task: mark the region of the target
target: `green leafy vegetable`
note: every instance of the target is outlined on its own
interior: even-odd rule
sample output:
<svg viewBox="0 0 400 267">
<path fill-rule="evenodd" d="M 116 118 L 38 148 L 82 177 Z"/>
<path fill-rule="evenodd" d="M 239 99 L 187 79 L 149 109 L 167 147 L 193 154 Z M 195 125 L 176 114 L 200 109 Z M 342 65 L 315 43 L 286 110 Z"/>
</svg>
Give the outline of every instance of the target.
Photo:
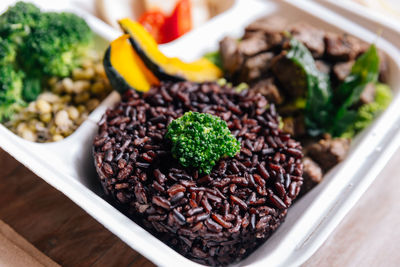
<svg viewBox="0 0 400 267">
<path fill-rule="evenodd" d="M 317 69 L 313 58 L 309 50 L 301 43 L 295 39 L 293 37 L 290 42 L 290 49 L 287 54 L 286 57 L 291 60 L 301 68 L 304 73 L 307 83 L 307 91 L 305 111 L 305 121 L 308 133 L 312 136 L 316 136 L 323 133 L 330 123 L 330 118 L 333 107 L 332 104 L 332 92 L 328 75 L 321 72 Z"/>
<path fill-rule="evenodd" d="M 219 51 L 213 51 L 215 52 L 210 52 L 205 54 L 203 57 L 207 59 L 213 63 L 214 64 L 221 69 L 223 69 L 222 60 L 221 56 Z"/>
<path fill-rule="evenodd" d="M 195 167 L 204 173 L 210 173 L 213 167 L 220 158 L 225 157 L 234 157 L 240 150 L 240 144 L 231 133 L 225 121 L 215 116 L 206 113 L 190 112 L 186 112 L 183 116 L 171 122 L 168 127 L 166 135 L 167 139 L 171 140 L 172 144 L 172 155 L 185 167 Z"/>
<path fill-rule="evenodd" d="M 76 15 L 69 13 L 59 13 L 50 12 L 42 14 L 43 23 L 32 29 L 32 33 L 26 37 L 24 44 L 21 48 L 22 65 L 28 71 L 32 71 L 40 69 L 44 75 L 64 77 L 70 75 L 71 71 L 80 65 L 80 61 L 84 55 L 92 40 L 92 32 L 84 20 Z"/>
<path fill-rule="evenodd" d="M 4 39 L 0 37 L 0 66 L 7 65 L 13 65 L 16 57 L 16 46 L 10 41 L 6 39 Z"/>
<path fill-rule="evenodd" d="M 23 89 L 22 94 L 25 101 L 34 101 L 38 97 L 41 92 L 41 81 L 37 78 L 28 77 L 24 79 L 23 84 Z"/>
<path fill-rule="evenodd" d="M 312 136 L 320 135 L 325 132 L 329 132 L 334 136 L 343 136 L 352 137 L 361 130 L 371 123 L 378 113 L 386 108 L 391 99 L 390 88 L 381 85 L 377 86 L 376 98 L 375 102 L 362 106 L 358 109 L 354 107 L 359 101 L 362 93 L 368 83 L 376 83 L 379 72 L 379 57 L 375 45 L 371 45 L 369 49 L 362 55 L 358 58 L 353 66 L 350 74 L 336 91 L 334 97 L 331 89 L 329 77 L 317 70 L 313 57 L 307 48 L 297 40 L 292 38 L 290 42 L 290 49 L 285 57 L 291 60 L 300 67 L 307 82 L 307 90 L 305 110 L 305 121 L 308 133 Z"/>
<path fill-rule="evenodd" d="M 15 71 L 11 65 L 1 66 L 0 69 L 0 121 L 10 118 L 21 106 L 26 105 L 22 98 L 22 87 L 23 83 L 22 82 L 24 74 L 21 72 Z"/>
<path fill-rule="evenodd" d="M 17 2 L 14 6 L 9 7 L 7 11 L 0 16 L 0 36 L 8 39 L 14 43 L 20 44 L 23 42 L 23 38 L 30 34 L 33 27 L 40 23 L 41 19 L 41 13 L 39 9 L 34 5 L 30 3 L 21 2 Z"/>
<path fill-rule="evenodd" d="M 392 99 L 392 93 L 390 87 L 384 84 L 376 84 L 375 102 L 362 105 L 357 111 L 357 116 L 353 124 L 348 127 L 344 133 L 342 133 L 341 137 L 352 138 L 358 133 L 365 128 L 371 124 L 376 117 L 388 107 Z"/>
<path fill-rule="evenodd" d="M 376 83 L 379 73 L 379 57 L 375 45 L 371 45 L 369 49 L 362 55 L 358 58 L 353 66 L 350 74 L 340 86 L 335 97 L 335 103 L 339 104 L 339 107 L 334 118 L 333 125 L 329 131 L 333 136 L 339 136 L 355 123 L 358 117 L 358 112 L 353 107 L 359 100 L 364 89 L 368 83 Z"/>
</svg>

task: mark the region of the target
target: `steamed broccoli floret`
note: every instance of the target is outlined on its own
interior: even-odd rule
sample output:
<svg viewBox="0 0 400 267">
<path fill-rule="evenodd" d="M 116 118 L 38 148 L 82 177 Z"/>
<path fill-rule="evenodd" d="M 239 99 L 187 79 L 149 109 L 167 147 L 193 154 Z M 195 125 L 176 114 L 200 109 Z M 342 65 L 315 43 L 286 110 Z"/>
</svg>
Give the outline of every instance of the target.
<svg viewBox="0 0 400 267">
<path fill-rule="evenodd" d="M 23 37 L 27 36 L 31 32 L 31 28 L 37 25 L 40 21 L 41 13 L 39 9 L 34 5 L 30 3 L 21 2 L 17 2 L 14 6 L 10 7 L 7 11 L 0 16 L 0 37 L 7 38 L 17 43 L 22 43 Z"/>
<path fill-rule="evenodd" d="M 240 150 L 240 143 L 231 133 L 225 121 L 215 116 L 209 114 L 194 112 L 186 112 L 183 116 L 171 122 L 168 127 L 166 137 L 172 141 L 172 155 L 185 167 L 197 167 L 203 173 L 210 173 L 213 167 L 220 158 L 225 157 L 234 157 Z"/>
<path fill-rule="evenodd" d="M 16 57 L 16 45 L 7 39 L 2 39 L 0 36 L 0 66 L 7 65 L 13 65 Z"/>
<path fill-rule="evenodd" d="M 376 117 L 383 111 L 388 107 L 392 99 L 392 94 L 391 90 L 389 86 L 384 84 L 376 84 L 375 101 L 367 104 L 362 105 L 358 110 L 357 114 L 357 118 L 355 122 L 347 131 L 343 133 L 341 137 L 352 138 L 359 132 L 371 124 Z"/>
<path fill-rule="evenodd" d="M 42 90 L 42 87 L 40 79 L 36 77 L 26 77 L 23 81 L 23 86 L 22 95 L 24 100 L 28 102 L 36 100 L 37 98 L 40 94 Z"/>
<path fill-rule="evenodd" d="M 21 62 L 23 66 L 28 72 L 35 70 L 40 69 L 44 75 L 51 76 L 57 76 L 64 77 L 70 75 L 71 71 L 80 65 L 80 60 L 84 55 L 92 40 L 92 32 L 84 20 L 76 15 L 69 13 L 59 13 L 49 12 L 42 14 L 44 22 L 32 29 L 32 33 L 25 38 L 24 44 L 21 48 Z"/>
<path fill-rule="evenodd" d="M 8 119 L 14 114 L 17 109 L 25 104 L 22 98 L 22 94 L 23 80 L 24 74 L 19 71 L 15 71 L 11 65 L 7 65 L 3 66 L 0 66 L 0 121 Z"/>
<path fill-rule="evenodd" d="M 388 85 L 379 83 L 375 85 L 377 86 L 376 87 L 375 102 L 378 103 L 381 109 L 381 110 L 385 110 L 390 104 L 392 100 L 393 97 L 391 88 Z"/>
</svg>

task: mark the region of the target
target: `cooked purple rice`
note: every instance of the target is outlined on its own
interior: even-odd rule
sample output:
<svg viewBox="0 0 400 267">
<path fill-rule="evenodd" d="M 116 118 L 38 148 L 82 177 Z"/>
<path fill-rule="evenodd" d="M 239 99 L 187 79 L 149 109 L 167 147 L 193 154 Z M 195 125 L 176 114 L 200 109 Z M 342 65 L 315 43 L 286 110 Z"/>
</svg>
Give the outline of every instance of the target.
<svg viewBox="0 0 400 267">
<path fill-rule="evenodd" d="M 99 124 L 98 134 L 94 140 L 94 156 L 96 168 L 106 194 L 113 196 L 121 207 L 125 208 L 131 217 L 159 238 L 185 256 L 197 262 L 209 265 L 226 265 L 244 258 L 269 237 L 284 219 L 288 208 L 299 193 L 303 179 L 301 145 L 280 130 L 278 116 L 273 105 L 269 105 L 264 97 L 250 90 L 237 93 L 226 87 L 221 87 L 214 83 L 197 84 L 186 82 L 180 83 L 164 83 L 142 95 L 130 90 L 122 96 L 122 100 L 115 108 L 107 110 Z M 189 110 L 209 113 L 220 117 L 226 121 L 231 131 L 241 143 L 241 152 L 233 158 L 226 158 L 219 161 L 209 175 L 203 175 L 195 169 L 184 168 L 172 157 L 168 140 L 164 139 L 168 124 Z"/>
</svg>

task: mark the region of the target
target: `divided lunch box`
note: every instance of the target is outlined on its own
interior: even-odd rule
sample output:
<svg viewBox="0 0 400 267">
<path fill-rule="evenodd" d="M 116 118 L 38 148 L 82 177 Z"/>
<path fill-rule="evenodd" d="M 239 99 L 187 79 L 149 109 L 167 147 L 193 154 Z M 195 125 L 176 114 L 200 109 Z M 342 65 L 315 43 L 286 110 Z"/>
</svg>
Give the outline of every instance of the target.
<svg viewBox="0 0 400 267">
<path fill-rule="evenodd" d="M 245 26 L 260 16 L 283 16 L 290 22 L 304 21 L 322 29 L 339 32 L 347 32 L 369 43 L 373 42 L 388 55 L 389 65 L 389 84 L 394 92 L 394 100 L 387 110 L 367 129 L 360 134 L 353 140 L 350 152 L 346 160 L 337 166 L 326 175 L 322 183 L 296 202 L 289 210 L 286 220 L 266 242 L 245 259 L 234 266 L 296 266 L 302 263 L 315 252 L 376 177 L 400 144 L 400 109 L 400 92 L 400 49 L 394 45 L 398 40 L 398 36 L 389 33 L 399 33 L 392 24 L 380 19 L 371 19 L 360 12 L 347 6 L 343 8 L 332 1 L 320 1 L 236 0 L 232 7 L 203 25 L 173 42 L 161 46 L 161 50 L 169 56 L 177 56 L 184 60 L 191 60 L 201 57 L 204 53 L 218 49 L 218 41 L 227 35 L 240 37 Z M 105 200 L 93 163 L 92 153 L 92 140 L 97 131 L 97 123 L 106 109 L 113 106 L 119 99 L 118 93 L 113 92 L 102 103 L 72 135 L 59 142 L 43 144 L 33 143 L 22 139 L 0 124 L 0 147 L 6 151 L 47 182 L 63 193 L 131 247 L 156 264 L 163 266 L 202 266 L 182 256 L 132 221 Z M 96 47 L 103 52 L 110 41 L 122 34 L 91 15 L 60 1 L 36 1 L 38 5 L 44 9 L 63 10 L 75 13 L 83 17 L 96 34 Z M 4 11 L 12 1 L 1 1 L 0 11 Z M 380 37 L 376 32 L 382 32 Z"/>
</svg>

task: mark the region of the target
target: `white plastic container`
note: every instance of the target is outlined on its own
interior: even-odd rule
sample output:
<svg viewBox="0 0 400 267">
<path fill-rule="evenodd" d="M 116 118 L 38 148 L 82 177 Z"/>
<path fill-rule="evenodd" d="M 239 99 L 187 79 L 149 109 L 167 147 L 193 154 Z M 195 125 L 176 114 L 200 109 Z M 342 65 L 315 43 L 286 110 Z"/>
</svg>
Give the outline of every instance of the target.
<svg viewBox="0 0 400 267">
<path fill-rule="evenodd" d="M 276 15 L 285 17 L 289 22 L 304 21 L 326 30 L 349 33 L 367 42 L 373 42 L 389 56 L 389 83 L 396 94 L 392 104 L 374 123 L 353 141 L 350 153 L 346 160 L 327 174 L 323 182 L 292 206 L 285 221 L 269 240 L 243 261 L 236 265 L 241 266 L 297 266 L 306 260 L 324 241 L 368 187 L 400 144 L 400 113 L 398 109 L 400 102 L 399 90 L 400 86 L 400 51 L 383 37 L 378 38 L 375 33 L 352 22 L 351 10 L 342 13 L 348 18 L 341 16 L 340 7 L 333 12 L 312 1 L 284 1 L 238 0 L 231 9 L 211 20 L 203 26 L 189 33 L 178 40 L 163 46 L 162 50 L 169 55 L 178 56 L 186 60 L 191 60 L 217 48 L 218 41 L 226 35 L 240 36 L 245 26 L 259 16 Z M 92 139 L 97 131 L 97 123 L 106 108 L 110 107 L 119 100 L 119 95 L 114 92 L 107 98 L 71 136 L 60 142 L 47 144 L 38 144 L 21 139 L 0 124 L 0 146 L 18 160 L 47 182 L 62 192 L 130 246 L 156 264 L 164 266 L 201 266 L 185 258 L 129 219 L 102 198 L 103 194 L 93 164 L 91 152 Z M 84 17 L 92 28 L 103 41 L 98 42 L 99 49 L 104 49 L 107 42 L 117 38 L 119 33 L 96 18 L 81 11 L 64 6 L 63 10 L 73 12 Z M 394 31 L 388 24 L 378 24 L 383 30 Z M 374 20 L 363 17 L 363 23 L 374 25 Z M 59 6 L 59 1 L 52 1 L 52 8 Z"/>
</svg>

